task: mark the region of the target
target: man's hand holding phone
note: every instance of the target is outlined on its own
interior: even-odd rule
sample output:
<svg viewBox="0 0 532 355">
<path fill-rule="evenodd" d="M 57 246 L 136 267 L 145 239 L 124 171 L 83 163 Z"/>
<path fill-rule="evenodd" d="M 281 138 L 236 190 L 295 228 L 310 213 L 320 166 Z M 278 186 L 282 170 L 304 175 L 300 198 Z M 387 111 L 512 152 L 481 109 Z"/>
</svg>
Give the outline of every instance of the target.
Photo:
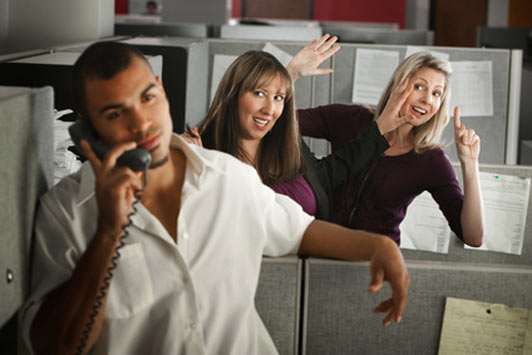
<svg viewBox="0 0 532 355">
<path fill-rule="evenodd" d="M 133 203 L 136 197 L 135 193 L 143 188 L 142 172 L 135 172 L 127 166 L 120 167 L 116 167 L 117 159 L 125 152 L 136 148 L 136 142 L 129 142 L 117 145 L 110 150 L 101 161 L 85 139 L 81 142 L 83 151 L 90 163 L 95 175 L 95 192 L 97 200 L 98 210 L 98 230 L 102 233 L 111 233 L 118 236 L 123 233 L 123 229 L 128 223 L 128 216 L 133 210 Z"/>
</svg>

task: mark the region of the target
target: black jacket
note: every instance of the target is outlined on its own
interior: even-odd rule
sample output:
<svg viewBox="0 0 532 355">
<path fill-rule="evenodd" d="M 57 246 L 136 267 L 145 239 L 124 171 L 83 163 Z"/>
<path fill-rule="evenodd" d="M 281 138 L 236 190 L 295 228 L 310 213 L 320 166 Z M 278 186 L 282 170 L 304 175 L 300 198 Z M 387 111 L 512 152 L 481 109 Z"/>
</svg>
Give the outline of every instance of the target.
<svg viewBox="0 0 532 355">
<path fill-rule="evenodd" d="M 379 131 L 376 122 L 372 121 L 362 128 L 356 136 L 348 141 L 344 146 L 335 152 L 320 159 L 316 158 L 304 141 L 300 140 L 301 151 L 307 164 L 307 171 L 304 175 L 305 180 L 309 183 L 315 195 L 317 204 L 316 215 L 316 219 L 328 220 L 329 216 L 329 204 L 328 195 L 340 186 L 344 185 L 354 176 L 358 174 L 362 171 L 374 160 L 389 148 L 389 144 Z"/>
</svg>

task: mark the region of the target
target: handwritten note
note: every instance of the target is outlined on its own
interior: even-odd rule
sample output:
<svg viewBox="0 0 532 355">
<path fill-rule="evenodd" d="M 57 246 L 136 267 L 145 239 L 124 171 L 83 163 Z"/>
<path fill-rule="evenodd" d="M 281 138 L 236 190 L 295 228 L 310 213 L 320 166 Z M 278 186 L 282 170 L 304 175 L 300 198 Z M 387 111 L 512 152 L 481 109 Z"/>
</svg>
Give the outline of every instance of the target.
<svg viewBox="0 0 532 355">
<path fill-rule="evenodd" d="M 393 72 L 399 63 L 399 51 L 393 51 L 377 50 L 363 49 L 358 48 L 356 55 L 356 62 L 354 70 L 354 76 L 352 96 L 352 102 L 362 104 L 376 105 Z"/>
<path fill-rule="evenodd" d="M 401 238 L 401 249 L 421 250 L 442 253 L 448 253 L 450 237 L 450 228 L 447 221 L 429 192 L 425 191 L 414 200 L 409 206 L 405 217 L 400 226 Z"/>
<path fill-rule="evenodd" d="M 520 355 L 532 353 L 531 340 L 532 311 L 524 308 L 514 308 L 503 305 L 447 297 L 439 346 L 439 355 L 456 355 L 463 354 L 484 355 L 493 354 Z"/>
<path fill-rule="evenodd" d="M 452 91 L 451 98 L 451 107 L 460 106 L 461 110 L 461 116 L 493 116 L 493 96 L 492 73 L 492 61 L 456 61 L 451 63 L 453 72 L 451 79 L 451 87 Z"/>
<path fill-rule="evenodd" d="M 238 56 L 226 55 L 222 55 L 216 54 L 214 57 L 212 71 L 211 83 L 210 98 L 210 103 L 214 99 L 218 86 L 225 72 L 232 63 Z"/>
<path fill-rule="evenodd" d="M 525 179 L 515 176 L 481 172 L 480 179 L 483 201 L 485 209 L 485 233 L 483 246 L 475 249 L 500 252 L 521 255 L 523 245 L 527 212 L 529 202 L 531 179 L 529 178 Z"/>
</svg>

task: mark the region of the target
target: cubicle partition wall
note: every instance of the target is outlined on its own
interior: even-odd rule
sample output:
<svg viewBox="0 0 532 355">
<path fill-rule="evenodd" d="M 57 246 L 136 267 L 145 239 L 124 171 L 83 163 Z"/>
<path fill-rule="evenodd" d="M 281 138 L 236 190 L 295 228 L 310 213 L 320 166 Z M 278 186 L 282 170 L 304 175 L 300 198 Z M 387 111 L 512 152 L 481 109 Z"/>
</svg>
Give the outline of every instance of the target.
<svg viewBox="0 0 532 355">
<path fill-rule="evenodd" d="M 523 52 L 523 58 L 520 89 L 521 87 L 520 103 L 517 108 L 519 117 L 518 126 L 518 139 L 521 149 L 519 153 L 519 164 L 523 164 L 530 165 L 532 161 L 532 155 L 527 145 L 526 141 L 532 140 L 532 103 L 530 99 L 530 93 L 532 90 L 532 28 L 514 28 L 492 27 L 477 27 L 477 46 L 491 48 L 506 48 L 521 49 Z"/>
<path fill-rule="evenodd" d="M 164 23 L 146 23 L 124 22 L 115 22 L 114 27 L 114 35 L 137 36 L 147 36 L 151 37 L 160 36 L 176 37 L 199 38 L 206 38 L 211 36 L 212 26 L 206 24 L 196 23 L 174 23 L 170 22 Z"/>
<path fill-rule="evenodd" d="M 365 27 L 360 25 L 345 23 L 339 23 L 329 22 L 321 24 L 323 33 L 329 33 L 335 35 L 339 38 L 339 42 L 354 43 L 381 44 L 401 44 L 431 46 L 434 42 L 434 35 L 433 31 L 411 30 L 406 29 L 402 30 L 392 28 L 376 27 Z"/>
<path fill-rule="evenodd" d="M 408 260 L 419 260 L 445 262 L 472 263 L 506 266 L 514 265 L 517 266 L 525 266 L 532 269 L 532 199 L 528 202 L 526 221 L 524 228 L 525 237 L 520 255 L 514 254 L 495 252 L 479 251 L 475 249 L 466 249 L 461 241 L 453 235 L 450 241 L 448 254 L 444 254 L 415 250 L 403 250 L 404 257 Z M 481 173 L 492 173 L 498 176 L 514 176 L 523 179 L 532 179 L 532 167 L 504 165 L 491 165 L 481 164 L 480 169 Z M 453 167 L 463 190 L 462 172 L 459 164 L 453 162 Z M 532 296 L 532 284 L 530 284 L 529 288 Z M 511 205 L 506 207 L 513 208 Z"/>
<path fill-rule="evenodd" d="M 221 25 L 219 37 L 223 39 L 241 39 L 261 41 L 304 41 L 308 42 L 315 38 L 321 37 L 322 33 L 322 29 L 319 27 L 286 26 L 253 25 Z"/>
<path fill-rule="evenodd" d="M 517 140 L 521 62 L 522 52 L 518 50 L 486 49 L 442 47 L 413 47 L 402 45 L 376 45 L 343 43 L 342 48 L 333 58 L 325 62 L 321 67 L 331 67 L 335 70 L 333 75 L 302 78 L 296 84 L 296 103 L 298 108 L 306 108 L 331 103 L 352 103 L 353 89 L 357 84 L 354 79 L 357 62 L 357 52 L 363 50 L 372 50 L 398 53 L 399 60 L 404 59 L 406 52 L 419 49 L 434 51 L 447 55 L 451 62 L 489 63 L 491 83 L 485 90 L 492 89 L 489 95 L 493 112 L 489 115 L 474 116 L 462 115 L 462 121 L 466 126 L 474 128 L 482 139 L 481 163 L 490 164 L 515 164 L 517 160 L 518 138 Z M 215 55 L 229 55 L 236 56 L 248 50 L 261 50 L 268 43 L 291 55 L 295 54 L 307 43 L 268 41 L 233 41 L 209 39 L 208 93 L 212 91 L 212 82 L 213 72 L 219 70 L 215 65 Z M 443 141 L 450 144 L 444 149 L 452 161 L 457 161 L 454 143 L 452 118 L 443 135 Z M 329 152 L 328 146 L 323 141 L 311 139 L 311 148 L 319 157 Z M 471 92 L 471 101 L 477 100 L 476 92 Z M 192 117 L 193 123 L 197 119 Z M 467 92 L 460 96 L 466 96 Z"/>
<path fill-rule="evenodd" d="M 263 258 L 258 286 L 255 298 L 256 308 L 261 318 L 273 340 L 280 355 L 299 355 L 300 319 L 302 275 L 302 261 L 295 256 L 289 256 L 278 258 Z"/>
<path fill-rule="evenodd" d="M 54 100 L 55 108 L 60 109 L 74 109 L 74 101 L 72 91 L 72 68 L 75 62 L 87 45 L 82 47 L 72 47 L 71 49 L 65 48 L 60 51 L 13 60 L 6 62 L 0 64 L 0 85 L 8 85 L 32 87 L 52 86 L 54 90 Z M 148 60 L 155 73 L 161 76 L 162 70 L 162 57 L 157 56 L 155 57 L 149 57 Z"/>
<path fill-rule="evenodd" d="M 53 183 L 53 91 L 51 87 L 47 87 L 36 89 L 0 86 L 0 160 L 2 164 L 0 171 L 0 195 L 3 201 L 0 222 L 2 229 L 0 236 L 0 348 L 7 353 L 15 353 L 16 325 L 15 314 L 28 295 L 30 278 L 30 255 L 33 232 L 33 221 L 38 199 Z"/>
<path fill-rule="evenodd" d="M 462 122 L 467 126 L 475 129 L 482 141 L 482 147 L 480 159 L 480 163 L 493 164 L 515 163 L 517 155 L 517 149 L 516 124 L 519 116 L 515 114 L 515 107 L 519 105 L 519 75 L 515 76 L 515 72 L 521 72 L 520 63 L 513 63 L 513 56 L 520 58 L 521 51 L 516 51 L 496 49 L 484 49 L 441 47 L 423 47 L 424 49 L 448 54 L 450 62 L 467 61 L 487 61 L 491 62 L 493 114 L 489 116 L 462 116 Z M 331 96 L 334 103 L 351 103 L 355 70 L 358 49 L 366 49 L 399 52 L 399 59 L 403 59 L 408 48 L 407 46 L 398 46 L 342 44 L 342 49 L 334 56 L 333 92 Z M 447 126 L 443 135 L 444 142 L 453 143 L 444 148 L 451 160 L 457 161 L 453 135 L 452 120 Z M 517 103 L 515 93 L 517 89 Z M 476 93 L 471 93 L 471 98 Z"/>
<path fill-rule="evenodd" d="M 141 50 L 145 55 L 162 56 L 162 73 L 163 83 L 170 105 L 170 109 L 174 124 L 174 132 L 183 133 L 185 121 L 194 127 L 205 116 L 207 108 L 207 82 L 208 46 L 206 42 L 187 38 L 167 37 L 161 38 L 140 37 L 125 40 L 124 42 L 135 46 Z"/>
<path fill-rule="evenodd" d="M 522 250 L 519 255 L 465 248 L 463 243 L 453 236 L 447 254 L 402 249 L 412 281 L 406 309 L 401 323 L 383 328 L 380 322 L 383 317 L 369 311 L 392 294 L 387 284 L 382 294 L 369 294 L 367 290 L 370 281 L 368 264 L 359 263 L 310 259 L 304 265 L 305 275 L 304 297 L 303 354 L 435 354 L 438 350 L 446 297 L 454 297 L 523 308 L 532 309 L 532 212 L 529 197 Z M 502 165 L 481 165 L 480 172 L 493 173 L 495 178 L 510 175 L 523 179 L 532 178 L 532 167 L 525 167 Z M 461 176 L 460 166 L 454 164 L 457 176 Z M 515 233 L 516 226 L 512 224 L 508 233 Z"/>
<path fill-rule="evenodd" d="M 400 324 L 392 323 L 386 328 L 381 324 L 384 315 L 371 312 L 378 304 L 391 296 L 391 291 L 387 284 L 378 294 L 368 293 L 370 278 L 368 265 L 363 263 L 344 262 L 316 259 L 309 259 L 305 264 L 304 313 L 302 355 L 378 354 L 387 355 L 438 354 L 438 350 L 446 297 L 453 297 L 524 308 L 532 310 L 532 269 L 528 267 L 508 267 L 473 264 L 410 261 L 406 262 L 412 282 L 409 289 L 407 305 Z"/>
</svg>

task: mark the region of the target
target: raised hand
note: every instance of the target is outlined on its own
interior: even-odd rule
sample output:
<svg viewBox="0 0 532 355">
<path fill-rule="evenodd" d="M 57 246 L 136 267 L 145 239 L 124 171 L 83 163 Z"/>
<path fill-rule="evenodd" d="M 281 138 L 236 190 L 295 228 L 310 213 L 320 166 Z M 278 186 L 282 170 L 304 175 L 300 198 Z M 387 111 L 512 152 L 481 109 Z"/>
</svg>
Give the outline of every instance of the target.
<svg viewBox="0 0 532 355">
<path fill-rule="evenodd" d="M 454 110 L 454 136 L 457 152 L 458 157 L 461 162 L 464 162 L 468 160 L 478 160 L 479 155 L 480 151 L 480 139 L 473 129 L 466 129 L 465 125 L 461 123 L 460 114 L 460 110 L 457 105 Z"/>
<path fill-rule="evenodd" d="M 334 69 L 326 68 L 317 68 L 321 63 L 336 53 L 340 49 L 340 45 L 336 44 L 334 45 L 338 38 L 334 36 L 330 38 L 330 34 L 326 34 L 319 39 L 314 39 L 295 55 L 293 59 L 287 64 L 287 69 L 294 81 L 301 77 L 305 76 L 320 75 L 332 73 Z"/>
<path fill-rule="evenodd" d="M 403 124 L 412 120 L 415 119 L 415 116 L 409 115 L 401 116 L 400 110 L 413 89 L 413 85 L 409 85 L 409 78 L 406 78 L 403 83 L 402 83 L 392 90 L 391 94 L 385 107 L 381 114 L 375 119 L 380 131 L 383 135 L 392 131 Z"/>
<path fill-rule="evenodd" d="M 128 167 L 115 167 L 117 159 L 126 151 L 136 148 L 136 144 L 132 142 L 117 145 L 107 154 L 103 160 L 100 160 L 93 151 L 87 141 L 83 140 L 82 147 L 85 154 L 90 163 L 95 175 L 95 190 L 98 207 L 98 229 L 100 232 L 109 233 L 116 235 L 120 235 L 124 226 L 128 224 L 128 216 L 132 211 L 132 206 L 135 199 L 135 192 L 142 189 L 143 185 L 141 180 L 142 172 L 134 172 Z"/>
</svg>

